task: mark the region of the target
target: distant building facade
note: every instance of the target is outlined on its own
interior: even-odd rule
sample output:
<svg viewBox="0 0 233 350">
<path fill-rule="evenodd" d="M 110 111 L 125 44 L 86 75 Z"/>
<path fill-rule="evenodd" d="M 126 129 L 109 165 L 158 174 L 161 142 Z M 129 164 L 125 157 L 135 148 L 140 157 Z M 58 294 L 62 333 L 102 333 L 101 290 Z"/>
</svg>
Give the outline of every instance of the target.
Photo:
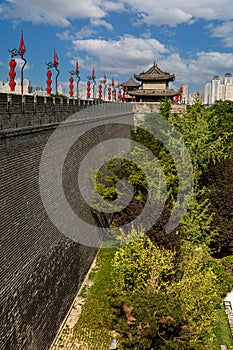
<svg viewBox="0 0 233 350">
<path fill-rule="evenodd" d="M 222 100 L 222 101 L 227 100 L 233 101 L 233 77 L 231 73 L 226 73 L 222 80 L 217 75 L 213 77 L 210 83 L 205 84 L 204 89 L 204 96 L 203 103 L 207 105 L 212 105 L 215 101 Z"/>
</svg>

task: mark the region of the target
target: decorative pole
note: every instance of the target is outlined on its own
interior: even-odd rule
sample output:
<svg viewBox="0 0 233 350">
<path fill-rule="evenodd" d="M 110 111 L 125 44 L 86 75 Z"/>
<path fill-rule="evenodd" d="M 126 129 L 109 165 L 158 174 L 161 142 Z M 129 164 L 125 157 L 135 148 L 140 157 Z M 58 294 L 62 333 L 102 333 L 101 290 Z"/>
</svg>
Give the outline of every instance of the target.
<svg viewBox="0 0 233 350">
<path fill-rule="evenodd" d="M 11 62 L 12 62 L 14 57 L 19 55 L 24 62 L 24 63 L 21 68 L 21 93 L 23 96 L 23 72 L 27 62 L 25 58 L 24 59 L 24 54 L 26 51 L 26 47 L 24 43 L 23 36 L 23 30 L 20 37 L 20 42 L 19 49 L 13 48 L 15 49 L 9 50 L 8 48 L 8 50 L 11 54 L 11 58 L 12 58 Z M 12 83 L 11 83 L 11 87 L 10 85 L 11 91 L 12 91 L 14 91 L 15 85 L 14 83 Z M 10 82 L 12 82 L 14 79 L 12 80 L 11 78 Z M 14 86 L 13 90 L 12 90 L 13 84 L 14 84 Z"/>
<path fill-rule="evenodd" d="M 113 101 L 116 102 L 116 92 L 114 79 L 112 76 L 112 80 L 113 94 Z"/>
<path fill-rule="evenodd" d="M 57 72 L 56 77 L 56 82 L 55 80 L 56 86 L 56 95 L 58 95 L 58 86 L 57 88 L 58 82 L 58 77 L 60 73 L 60 70 L 58 68 L 59 63 L 58 62 L 58 57 L 54 48 L 54 59 L 53 63 L 51 60 L 49 63 L 46 63 L 47 67 L 47 69 L 55 68 Z"/>
<path fill-rule="evenodd" d="M 106 86 L 107 78 L 105 73 L 104 75 L 104 80 L 103 78 L 104 88 L 104 102 L 105 100 L 106 94 L 106 90 L 107 84 Z"/>
<path fill-rule="evenodd" d="M 121 88 L 120 85 L 121 87 L 119 80 L 118 81 L 118 101 L 121 102 Z"/>
<path fill-rule="evenodd" d="M 101 85 L 103 82 L 104 86 L 103 99 L 104 102 L 106 99 L 106 87 L 107 85 L 106 84 L 107 78 L 105 73 L 104 76 L 103 80 L 99 80 L 99 81 Z M 101 96 L 102 94 L 102 85 L 101 86 Z M 99 86 L 100 88 L 100 85 Z"/>
<path fill-rule="evenodd" d="M 77 78 L 77 100 L 79 97 L 79 84 L 80 80 L 79 73 L 80 73 L 78 67 L 79 69 L 78 65 L 78 61 L 76 61 L 76 68 L 75 72 L 74 70 L 68 72 L 72 75 L 75 75 Z"/>
</svg>

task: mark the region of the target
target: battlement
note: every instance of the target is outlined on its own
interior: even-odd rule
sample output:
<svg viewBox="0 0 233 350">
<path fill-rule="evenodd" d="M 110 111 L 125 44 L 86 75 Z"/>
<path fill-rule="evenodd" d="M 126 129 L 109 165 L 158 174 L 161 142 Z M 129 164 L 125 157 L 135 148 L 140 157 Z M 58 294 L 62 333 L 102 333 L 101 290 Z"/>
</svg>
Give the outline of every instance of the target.
<svg viewBox="0 0 233 350">
<path fill-rule="evenodd" d="M 49 97 L 26 95 L 25 96 L 14 94 L 0 93 L 0 130 L 12 129 L 25 127 L 61 122 L 74 113 L 91 105 L 97 105 L 105 102 L 97 100 L 85 100 L 65 98 L 55 97 Z"/>
</svg>

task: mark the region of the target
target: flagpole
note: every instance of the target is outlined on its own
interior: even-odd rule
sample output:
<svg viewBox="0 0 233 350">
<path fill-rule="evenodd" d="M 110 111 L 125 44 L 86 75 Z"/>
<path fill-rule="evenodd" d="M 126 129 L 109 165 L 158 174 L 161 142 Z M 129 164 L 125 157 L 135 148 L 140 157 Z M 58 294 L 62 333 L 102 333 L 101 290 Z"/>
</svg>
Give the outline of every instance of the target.
<svg viewBox="0 0 233 350">
<path fill-rule="evenodd" d="M 25 62 L 24 63 L 21 69 L 21 93 L 23 96 L 23 71 L 25 67 L 27 62 L 25 58 L 22 56 L 21 55 L 21 59 Z"/>
<path fill-rule="evenodd" d="M 60 73 L 60 70 L 56 67 L 58 66 L 55 66 L 56 72 L 57 70 L 56 79 L 56 97 L 58 94 L 58 77 Z"/>
</svg>

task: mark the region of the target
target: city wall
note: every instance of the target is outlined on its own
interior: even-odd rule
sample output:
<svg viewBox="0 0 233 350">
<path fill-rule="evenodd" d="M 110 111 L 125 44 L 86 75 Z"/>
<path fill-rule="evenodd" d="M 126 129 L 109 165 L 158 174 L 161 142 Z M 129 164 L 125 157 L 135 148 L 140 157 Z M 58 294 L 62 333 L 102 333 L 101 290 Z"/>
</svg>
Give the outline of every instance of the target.
<svg viewBox="0 0 233 350">
<path fill-rule="evenodd" d="M 11 128 L 19 128 L 27 126 L 47 124 L 50 123 L 61 122 L 74 113 L 83 109 L 91 105 L 95 105 L 100 103 L 99 101 L 74 99 L 67 98 L 24 95 L 25 96 L 14 94 L 0 93 L 0 130 L 3 130 Z"/>
<path fill-rule="evenodd" d="M 131 130 L 120 123 L 123 121 L 132 123 L 133 114 L 132 109 L 125 104 L 105 104 L 82 109 L 81 104 L 77 105 L 69 100 L 65 102 L 50 98 L 37 98 L 35 105 L 33 97 L 25 95 L 23 105 L 21 96 L 0 94 L 0 167 L 0 215 L 1 247 L 0 252 L 1 266 L 0 289 L 0 309 L 1 315 L 0 338 L 0 349 L 15 350 L 48 350 L 76 295 L 97 253 L 97 248 L 92 248 L 74 241 L 63 235 L 51 221 L 46 212 L 41 199 L 39 185 L 39 167 L 43 150 L 50 136 L 61 120 L 65 119 L 72 111 L 78 111 L 76 125 L 80 132 L 87 123 L 92 127 L 72 147 L 66 158 L 63 170 L 62 179 L 66 198 L 72 209 L 84 220 L 93 224 L 93 230 L 98 230 L 89 207 L 84 203 L 77 186 L 77 175 L 80 163 L 89 150 L 104 140 L 116 137 L 129 137 Z M 55 161 L 63 147 L 63 140 L 61 136 L 56 139 L 56 152 Z M 58 198 L 56 204 L 57 208 L 62 205 L 62 198 Z M 73 128 L 72 123 L 65 126 L 66 130 Z M 120 124 L 110 125 L 113 120 Z"/>
</svg>

